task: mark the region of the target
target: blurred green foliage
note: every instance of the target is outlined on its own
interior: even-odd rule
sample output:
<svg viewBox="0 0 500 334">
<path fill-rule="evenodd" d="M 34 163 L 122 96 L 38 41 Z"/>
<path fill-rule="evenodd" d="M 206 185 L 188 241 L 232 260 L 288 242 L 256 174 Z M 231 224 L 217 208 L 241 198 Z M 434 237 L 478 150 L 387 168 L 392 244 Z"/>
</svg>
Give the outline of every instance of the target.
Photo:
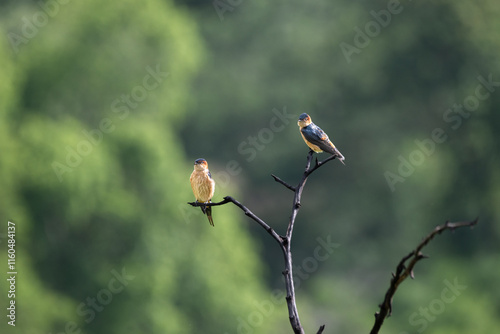
<svg viewBox="0 0 500 334">
<path fill-rule="evenodd" d="M 306 186 L 293 240 L 298 308 L 307 333 L 326 323 L 327 332 L 368 332 L 396 264 L 436 225 L 448 220 L 471 220 L 479 215 L 480 225 L 472 231 L 462 230 L 440 236 L 425 250 L 432 258 L 416 265 L 416 280 L 403 283 L 394 301 L 394 312 L 381 331 L 388 333 L 490 333 L 500 326 L 499 270 L 500 164 L 499 146 L 500 66 L 497 60 L 500 49 L 499 5 L 492 0 L 476 4 L 443 0 L 434 2 L 386 1 L 355 2 L 251 1 L 87 1 L 83 3 L 52 0 L 37 2 L 1 2 L 0 87 L 0 263 L 5 264 L 0 285 L 0 302 L 6 315 L 7 220 L 16 222 L 17 285 L 15 329 L 1 321 L 0 333 L 290 333 L 283 292 L 282 257 L 273 240 L 232 206 L 214 207 L 214 229 L 200 211 L 185 204 L 193 199 L 188 180 L 195 158 L 206 157 L 217 182 L 215 200 L 233 194 L 280 233 L 286 230 L 292 195 L 269 177 L 272 172 L 294 185 L 302 174 L 307 150 L 295 126 L 298 115 L 305 111 L 323 128 L 346 157 L 347 167 L 333 161 L 313 174 Z M 465 287 L 452 303 L 441 302 L 442 290 L 456 279 Z M 314 251 L 328 239 L 338 246 L 321 260 Z M 356 52 L 345 53 L 346 43 Z"/>
</svg>

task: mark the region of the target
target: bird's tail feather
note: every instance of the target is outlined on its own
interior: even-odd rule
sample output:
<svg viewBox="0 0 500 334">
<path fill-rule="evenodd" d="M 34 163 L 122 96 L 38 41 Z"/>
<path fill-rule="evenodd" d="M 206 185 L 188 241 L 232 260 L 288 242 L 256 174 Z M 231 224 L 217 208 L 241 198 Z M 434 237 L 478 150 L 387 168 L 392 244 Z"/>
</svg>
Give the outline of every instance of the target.
<svg viewBox="0 0 500 334">
<path fill-rule="evenodd" d="M 211 226 L 214 226 L 214 224 L 212 216 L 212 207 L 208 206 L 207 208 L 206 206 L 206 214 L 208 218 L 209 222 Z"/>
<path fill-rule="evenodd" d="M 335 154 L 340 162 L 345 165 L 344 161 L 345 159 L 345 158 L 336 147 L 334 148 Z"/>
<path fill-rule="evenodd" d="M 209 222 L 211 226 L 215 226 L 214 225 L 212 217 L 212 210 L 211 206 L 201 205 L 200 207 L 203 213 L 207 215 Z M 208 201 L 209 204 L 212 201 Z M 201 203 L 203 202 L 198 202 Z"/>
</svg>

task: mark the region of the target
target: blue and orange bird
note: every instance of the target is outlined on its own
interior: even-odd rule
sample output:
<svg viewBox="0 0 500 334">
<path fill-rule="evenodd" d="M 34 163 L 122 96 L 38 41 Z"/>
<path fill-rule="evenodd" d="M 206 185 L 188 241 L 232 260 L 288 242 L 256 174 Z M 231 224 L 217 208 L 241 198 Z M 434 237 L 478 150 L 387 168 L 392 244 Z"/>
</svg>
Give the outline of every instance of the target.
<svg viewBox="0 0 500 334">
<path fill-rule="evenodd" d="M 311 150 L 317 153 L 326 152 L 336 156 L 339 160 L 341 162 L 345 165 L 346 164 L 342 161 L 346 159 L 335 146 L 331 141 L 326 133 L 319 127 L 312 122 L 311 117 L 306 113 L 304 113 L 299 116 L 298 125 L 300 129 L 300 132 L 305 142 Z"/>
<path fill-rule="evenodd" d="M 208 168 L 208 162 L 204 159 L 197 159 L 194 163 L 194 169 L 190 177 L 191 186 L 197 202 L 202 203 L 210 203 L 215 191 L 215 183 Z M 207 215 L 210 225 L 214 226 L 212 215 L 212 208 L 209 206 L 200 206 L 203 213 Z"/>
</svg>

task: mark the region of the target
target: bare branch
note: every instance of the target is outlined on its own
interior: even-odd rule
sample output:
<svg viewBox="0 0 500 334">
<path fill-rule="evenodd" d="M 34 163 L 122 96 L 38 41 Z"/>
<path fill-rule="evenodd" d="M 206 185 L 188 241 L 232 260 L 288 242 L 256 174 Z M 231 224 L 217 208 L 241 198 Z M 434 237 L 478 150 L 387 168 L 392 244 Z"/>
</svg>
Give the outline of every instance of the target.
<svg viewBox="0 0 500 334">
<path fill-rule="evenodd" d="M 315 166 L 311 169 L 307 168 L 307 176 L 309 175 L 317 169 L 323 165 L 336 158 L 336 156 L 332 155 L 331 156 L 320 162 L 319 163 L 316 157 Z M 312 152 L 311 150 L 310 152 Z"/>
<path fill-rule="evenodd" d="M 414 250 L 404 257 L 402 259 L 397 266 L 396 273 L 393 273 L 389 288 L 386 293 L 383 303 L 379 305 L 380 310 L 375 315 L 375 322 L 370 334 L 374 334 L 378 333 L 385 319 L 391 315 L 392 311 L 392 300 L 399 285 L 409 276 L 413 279 L 413 270 L 416 263 L 422 259 L 427 257 L 421 253 L 421 250 L 437 235 L 446 230 L 453 230 L 457 228 L 469 226 L 471 227 L 477 224 L 478 220 L 477 217 L 474 221 L 468 222 L 463 222 L 451 223 L 448 221 L 444 224 L 437 227 L 419 243 L 415 250 Z M 406 262 L 410 260 L 408 264 Z"/>
<path fill-rule="evenodd" d="M 284 181 L 280 178 L 276 176 L 273 174 L 270 175 L 274 178 L 274 180 L 277 182 L 281 184 L 292 191 L 295 192 L 296 188 L 290 185 Z"/>
<path fill-rule="evenodd" d="M 316 161 L 315 165 L 311 169 L 311 163 L 314 152 L 309 150 L 306 166 L 302 178 L 296 188 L 290 185 L 277 176 L 273 175 L 274 180 L 294 192 L 294 196 L 292 208 L 292 212 L 287 229 L 286 236 L 281 236 L 265 222 L 253 213 L 246 207 L 230 196 L 226 196 L 223 201 L 212 203 L 187 202 L 194 207 L 201 206 L 217 206 L 232 203 L 242 210 L 245 214 L 256 222 L 268 232 L 278 243 L 284 255 L 285 265 L 284 275 L 287 294 L 286 298 L 290 322 L 293 330 L 295 334 L 304 334 L 303 328 L 300 322 L 299 316 L 295 300 L 295 296 L 291 247 L 291 242 L 294 224 L 300 207 L 300 203 L 303 190 L 308 177 L 311 174 L 317 169 L 331 160 L 335 159 L 334 155 L 320 162 Z M 319 334 L 323 333 L 325 325 L 322 325 L 317 332 Z"/>
<path fill-rule="evenodd" d="M 246 215 L 255 221 L 267 231 L 280 245 L 283 249 L 283 237 L 277 234 L 274 229 L 273 229 L 265 222 L 257 216 L 246 207 L 232 197 L 230 196 L 226 196 L 223 201 L 214 203 L 205 203 L 207 204 L 196 202 L 189 202 L 187 203 L 195 207 L 204 205 L 209 206 L 216 206 L 223 205 L 228 203 L 232 203 L 242 210 Z"/>
<path fill-rule="evenodd" d="M 230 196 L 224 197 L 223 201 L 212 203 L 187 202 L 193 206 L 217 206 L 232 203 L 242 210 L 245 214 L 256 222 L 268 232 L 278 243 L 284 255 L 285 265 L 285 269 L 283 272 L 287 294 L 286 298 L 289 315 L 290 323 L 295 334 L 304 334 L 304 330 L 300 321 L 295 299 L 292 258 L 291 251 L 291 241 L 296 218 L 301 206 L 301 196 L 307 180 L 312 173 L 323 165 L 336 158 L 336 156 L 331 156 L 320 162 L 319 163 L 316 157 L 314 166 L 311 166 L 314 151 L 308 153 L 306 166 L 302 177 L 298 185 L 294 187 L 290 185 L 277 176 L 273 175 L 274 180 L 294 192 L 292 210 L 286 234 L 285 236 L 281 236 L 264 221 L 239 202 Z M 378 333 L 385 319 L 391 315 L 392 311 L 392 301 L 398 287 L 408 276 L 414 278 L 413 270 L 417 262 L 427 257 L 421 251 L 434 237 L 446 230 L 453 230 L 457 228 L 468 226 L 472 227 L 477 224 L 478 219 L 471 222 L 461 222 L 453 223 L 447 222 L 443 225 L 437 227 L 419 243 L 415 249 L 407 255 L 402 258 L 398 264 L 395 273 L 393 273 L 389 288 L 386 293 L 383 303 L 379 305 L 380 310 L 375 315 L 375 323 L 370 333 L 374 334 Z M 316 334 L 322 334 L 326 326 L 322 324 Z"/>
<path fill-rule="evenodd" d="M 203 203 L 199 202 L 188 202 L 186 203 L 192 206 L 195 207 L 207 206 L 205 207 L 213 206 L 217 206 L 226 204 L 232 202 L 229 200 L 225 198 L 227 197 L 224 197 L 224 200 L 220 202 Z"/>
<path fill-rule="evenodd" d="M 281 183 L 289 189 L 293 189 L 295 193 L 292 206 L 292 212 L 287 230 L 285 239 L 286 243 L 284 246 L 286 247 L 285 256 L 285 270 L 284 272 L 287 295 L 286 299 L 289 312 L 289 317 L 292 328 L 296 334 L 303 334 L 304 332 L 299 317 L 295 299 L 295 294 L 293 277 L 293 273 L 291 249 L 291 242 L 295 221 L 299 210 L 301 206 L 301 198 L 308 176 L 321 166 L 334 159 L 336 156 L 332 156 L 318 163 L 316 158 L 316 165 L 311 168 L 311 163 L 314 152 L 312 150 L 308 153 L 306 166 L 302 177 L 298 185 L 295 187 L 288 186 L 277 180 L 282 180 L 273 175 L 276 181 Z M 322 333 L 324 329 L 324 324 L 320 329 L 318 333 Z"/>
</svg>

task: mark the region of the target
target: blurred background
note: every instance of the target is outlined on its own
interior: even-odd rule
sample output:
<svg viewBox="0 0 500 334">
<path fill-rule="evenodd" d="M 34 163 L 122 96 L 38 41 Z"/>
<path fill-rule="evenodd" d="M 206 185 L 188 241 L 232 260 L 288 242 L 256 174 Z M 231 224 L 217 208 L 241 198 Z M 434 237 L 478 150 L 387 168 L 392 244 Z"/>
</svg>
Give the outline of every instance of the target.
<svg viewBox="0 0 500 334">
<path fill-rule="evenodd" d="M 297 117 L 306 111 L 327 133 L 346 158 L 346 167 L 334 160 L 312 175 L 306 185 L 294 233 L 293 244 L 298 309 L 307 334 L 326 324 L 325 333 L 368 333 L 397 263 L 436 226 L 447 221 L 480 220 L 478 227 L 440 234 L 423 252 L 431 257 L 417 264 L 414 280 L 405 281 L 396 295 L 393 314 L 383 326 L 381 333 L 493 333 L 500 327 L 499 253 L 500 181 L 500 62 L 500 3 L 490 0 L 477 3 L 450 1 L 265 1 L 255 0 L 177 1 L 161 0 L 83 1 L 44 0 L 40 1 L 1 1 L 0 84 L 0 279 L 1 333 L 290 333 L 281 272 L 284 267 L 281 251 L 267 233 L 232 205 L 213 208 L 214 229 L 200 211 L 185 204 L 194 198 L 188 182 L 195 158 L 206 158 L 217 184 L 214 202 L 233 195 L 282 234 L 286 232 L 293 194 L 270 178 L 272 173 L 295 185 L 302 175 L 308 150 L 298 132 Z M 16 224 L 16 327 L 8 326 L 7 224 L 9 220 Z"/>
</svg>

